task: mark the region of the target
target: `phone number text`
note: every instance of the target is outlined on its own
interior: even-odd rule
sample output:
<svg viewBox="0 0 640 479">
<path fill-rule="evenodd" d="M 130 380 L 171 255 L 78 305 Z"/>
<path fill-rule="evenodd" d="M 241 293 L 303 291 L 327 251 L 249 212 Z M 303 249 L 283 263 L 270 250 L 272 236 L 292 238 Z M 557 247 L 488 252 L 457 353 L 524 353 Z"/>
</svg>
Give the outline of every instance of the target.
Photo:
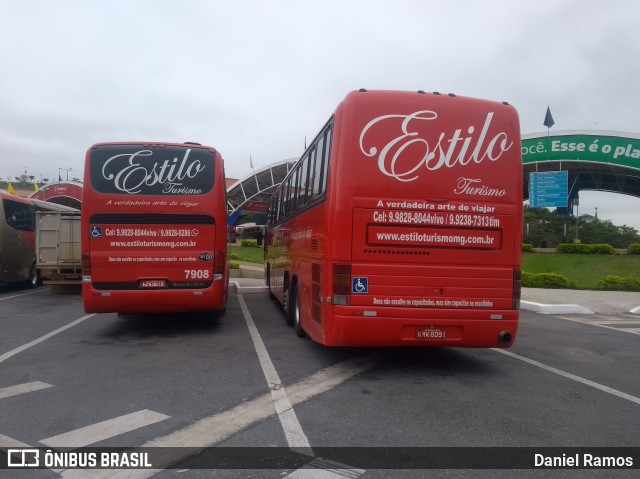
<svg viewBox="0 0 640 479">
<path fill-rule="evenodd" d="M 450 214 L 426 212 L 408 211 L 373 211 L 373 221 L 379 223 L 411 224 L 418 225 L 445 225 L 458 226 L 481 227 L 500 227 L 500 219 L 493 216 L 470 214 Z"/>
<path fill-rule="evenodd" d="M 198 229 L 181 228 L 165 229 L 154 230 L 156 229 L 132 228 L 106 228 L 105 232 L 105 236 L 110 237 L 116 236 L 117 237 L 198 237 Z"/>
</svg>

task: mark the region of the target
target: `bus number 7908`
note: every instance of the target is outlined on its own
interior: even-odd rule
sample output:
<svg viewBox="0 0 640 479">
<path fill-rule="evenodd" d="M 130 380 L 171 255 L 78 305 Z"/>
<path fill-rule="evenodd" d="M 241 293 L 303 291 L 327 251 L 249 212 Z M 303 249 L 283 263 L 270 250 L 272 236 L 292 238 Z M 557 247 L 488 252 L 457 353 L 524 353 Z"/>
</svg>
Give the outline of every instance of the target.
<svg viewBox="0 0 640 479">
<path fill-rule="evenodd" d="M 204 270 L 200 269 L 201 270 L 184 270 L 186 279 L 208 279 L 210 278 L 210 274 L 209 270 L 203 269 Z"/>
</svg>

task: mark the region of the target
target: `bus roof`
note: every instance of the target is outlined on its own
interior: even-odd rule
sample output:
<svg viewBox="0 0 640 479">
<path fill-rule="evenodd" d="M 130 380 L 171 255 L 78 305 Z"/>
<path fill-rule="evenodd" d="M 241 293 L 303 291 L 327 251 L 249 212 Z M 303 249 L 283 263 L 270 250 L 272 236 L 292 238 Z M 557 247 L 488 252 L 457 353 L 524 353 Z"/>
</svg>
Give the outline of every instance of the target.
<svg viewBox="0 0 640 479">
<path fill-rule="evenodd" d="M 78 209 L 42 200 L 38 200 L 31 198 L 27 198 L 12 194 L 5 190 L 0 190 L 0 198 L 3 200 L 10 200 L 25 204 L 30 204 L 34 206 L 40 210 L 55 211 L 66 212 L 81 212 Z"/>
</svg>

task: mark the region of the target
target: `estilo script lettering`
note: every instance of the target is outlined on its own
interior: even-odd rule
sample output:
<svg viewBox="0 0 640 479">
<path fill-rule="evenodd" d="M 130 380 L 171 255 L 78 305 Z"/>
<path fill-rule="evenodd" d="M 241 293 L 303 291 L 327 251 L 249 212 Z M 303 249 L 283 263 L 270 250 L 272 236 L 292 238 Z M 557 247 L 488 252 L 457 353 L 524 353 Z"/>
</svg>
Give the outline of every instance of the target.
<svg viewBox="0 0 640 479">
<path fill-rule="evenodd" d="M 194 179 L 206 167 L 198 160 L 188 160 L 191 149 L 186 149 L 183 157 L 180 161 L 177 157 L 172 160 L 166 159 L 160 164 L 157 162 L 153 163 L 153 167 L 148 170 L 142 163 L 141 157 L 153 156 L 154 152 L 150 150 L 141 150 L 134 153 L 128 153 L 116 155 L 106 160 L 102 168 L 102 175 L 104 179 L 112 181 L 117 190 L 130 194 L 141 193 L 143 185 L 150 186 L 158 184 L 165 185 L 169 193 L 186 194 L 202 193 L 200 191 L 172 191 L 186 178 Z M 114 172 L 109 171 L 119 158 L 128 158 L 124 166 Z M 115 168 L 121 166 L 116 164 Z"/>
<path fill-rule="evenodd" d="M 360 135 L 359 143 L 361 152 L 368 157 L 377 157 L 379 170 L 384 174 L 402 182 L 410 182 L 419 178 L 418 170 L 423 169 L 435 171 L 443 167 L 452 168 L 458 165 L 465 166 L 471 162 L 480 163 L 487 160 L 495 162 L 515 144 L 504 131 L 499 132 L 487 142 L 487 135 L 494 113 L 488 112 L 483 125 L 476 135 L 477 128 L 474 124 L 466 127 L 466 136 L 462 134 L 463 129 L 458 127 L 449 138 L 445 132 L 436 133 L 432 136 L 438 135 L 438 140 L 433 149 L 425 138 L 420 138 L 417 131 L 410 131 L 410 127 L 421 121 L 435 121 L 439 118 L 437 112 L 425 110 L 406 115 L 384 115 L 371 120 L 363 129 Z M 365 138 L 372 127 L 382 122 L 389 123 L 395 119 L 400 119 L 400 134 L 379 149 L 377 146 L 365 147 Z M 405 150 L 413 145 L 423 145 L 424 156 L 415 158 L 409 157 Z M 371 139 L 377 138 L 376 134 L 370 134 Z"/>
</svg>

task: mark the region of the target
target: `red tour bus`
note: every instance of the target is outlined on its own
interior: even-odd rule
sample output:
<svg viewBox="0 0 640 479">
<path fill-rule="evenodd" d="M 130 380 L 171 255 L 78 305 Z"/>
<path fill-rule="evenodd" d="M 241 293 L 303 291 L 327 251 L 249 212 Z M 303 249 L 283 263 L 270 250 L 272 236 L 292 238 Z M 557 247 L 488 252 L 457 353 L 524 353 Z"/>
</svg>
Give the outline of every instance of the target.
<svg viewBox="0 0 640 479">
<path fill-rule="evenodd" d="M 519 121 L 516 109 L 504 103 L 434 93 L 360 90 L 347 95 L 270 200 L 265 255 L 266 280 L 271 294 L 283 304 L 287 323 L 295 326 L 296 333 L 326 345 L 374 346 L 417 346 L 510 347 L 514 342 L 518 323 L 521 282 L 522 171 Z"/>
<path fill-rule="evenodd" d="M 215 149 L 197 144 L 141 143 L 103 143 L 91 146 L 86 155 L 82 204 L 83 303 L 86 312 L 150 313 L 158 312 L 223 311 L 226 305 L 228 283 L 226 191 L 223 159 Z"/>
</svg>

